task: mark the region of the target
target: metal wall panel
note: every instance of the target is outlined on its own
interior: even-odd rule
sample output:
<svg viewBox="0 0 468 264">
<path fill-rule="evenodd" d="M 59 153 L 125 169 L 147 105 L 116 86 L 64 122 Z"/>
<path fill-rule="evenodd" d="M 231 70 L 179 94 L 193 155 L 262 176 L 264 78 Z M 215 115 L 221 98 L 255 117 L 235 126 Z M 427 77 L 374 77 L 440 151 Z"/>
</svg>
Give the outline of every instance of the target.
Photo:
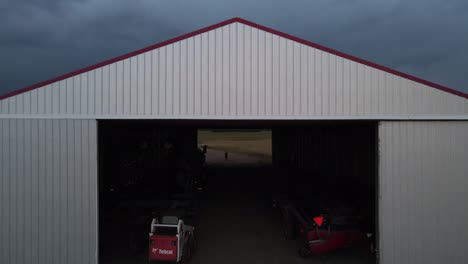
<svg viewBox="0 0 468 264">
<path fill-rule="evenodd" d="M 49 118 L 77 118 L 81 119 L 112 118 L 120 119 L 133 118 L 161 118 L 213 119 L 228 118 L 257 119 L 283 119 L 287 118 L 308 119 L 468 119 L 468 100 L 391 74 L 240 23 L 233 23 L 115 63 L 0 101 L 0 117 Z"/>
<path fill-rule="evenodd" d="M 468 122 L 445 121 L 447 122 L 381 122 L 379 126 L 380 155 L 379 174 L 380 197 L 379 208 L 381 264 L 400 263 L 467 263 L 466 253 L 468 242 L 468 231 L 465 227 L 468 220 L 468 212 L 466 208 L 468 201 L 468 193 L 466 189 L 468 185 Z"/>
<path fill-rule="evenodd" d="M 13 263 L 17 264 L 28 263 L 97 263 L 97 128 L 95 120 L 0 119 L 0 235 L 0 263 Z"/>
</svg>

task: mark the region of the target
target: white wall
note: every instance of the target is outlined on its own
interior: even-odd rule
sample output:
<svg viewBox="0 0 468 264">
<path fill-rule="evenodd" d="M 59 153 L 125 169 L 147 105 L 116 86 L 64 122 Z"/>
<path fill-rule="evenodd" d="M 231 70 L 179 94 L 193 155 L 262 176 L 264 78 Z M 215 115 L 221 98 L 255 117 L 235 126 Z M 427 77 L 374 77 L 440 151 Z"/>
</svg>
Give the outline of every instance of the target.
<svg viewBox="0 0 468 264">
<path fill-rule="evenodd" d="M 240 23 L 233 23 L 112 64 L 0 101 L 0 118 L 65 118 L 93 119 L 106 118 L 128 118 L 249 119 L 425 119 L 468 119 L 468 100 L 391 74 Z"/>
<path fill-rule="evenodd" d="M 95 120 L 60 120 L 0 119 L 0 263 L 57 263 L 80 264 L 97 263 L 97 125 Z"/>
<path fill-rule="evenodd" d="M 468 222 L 468 122 L 381 122 L 379 126 L 380 155 L 379 174 L 380 189 L 379 206 L 381 264 L 412 264 L 449 263 L 458 264 L 467 263 L 468 233 L 466 226 Z"/>
</svg>

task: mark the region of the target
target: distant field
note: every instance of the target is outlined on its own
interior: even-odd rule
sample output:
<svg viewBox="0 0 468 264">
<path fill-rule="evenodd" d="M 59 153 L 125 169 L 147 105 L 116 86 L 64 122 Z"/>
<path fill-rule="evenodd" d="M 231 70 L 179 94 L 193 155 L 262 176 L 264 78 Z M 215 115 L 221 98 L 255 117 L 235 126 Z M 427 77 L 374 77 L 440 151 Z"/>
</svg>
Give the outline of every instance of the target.
<svg viewBox="0 0 468 264">
<path fill-rule="evenodd" d="M 205 130 L 200 130 L 198 133 L 198 143 L 207 145 L 209 149 L 213 149 L 223 151 L 245 154 L 262 156 L 270 158 L 272 153 L 271 146 L 271 131 L 225 132 L 216 132 Z"/>
</svg>

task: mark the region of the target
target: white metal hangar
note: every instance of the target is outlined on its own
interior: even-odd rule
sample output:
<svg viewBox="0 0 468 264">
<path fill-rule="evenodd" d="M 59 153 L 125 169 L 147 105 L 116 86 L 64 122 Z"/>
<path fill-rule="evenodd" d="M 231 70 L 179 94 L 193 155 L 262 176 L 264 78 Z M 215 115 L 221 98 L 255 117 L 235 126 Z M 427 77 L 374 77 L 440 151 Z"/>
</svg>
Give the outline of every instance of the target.
<svg viewBox="0 0 468 264">
<path fill-rule="evenodd" d="M 376 182 L 378 255 L 380 263 L 466 263 L 468 209 L 463 205 L 468 204 L 468 95 L 310 42 L 239 18 L 234 18 L 215 25 L 43 82 L 0 96 L 0 263 L 98 263 L 98 193 L 99 161 L 98 126 L 104 120 L 176 120 L 180 123 L 204 121 L 256 121 L 281 122 L 285 126 L 298 127 L 301 122 L 353 124 L 368 122 L 374 126 L 376 135 Z"/>
</svg>

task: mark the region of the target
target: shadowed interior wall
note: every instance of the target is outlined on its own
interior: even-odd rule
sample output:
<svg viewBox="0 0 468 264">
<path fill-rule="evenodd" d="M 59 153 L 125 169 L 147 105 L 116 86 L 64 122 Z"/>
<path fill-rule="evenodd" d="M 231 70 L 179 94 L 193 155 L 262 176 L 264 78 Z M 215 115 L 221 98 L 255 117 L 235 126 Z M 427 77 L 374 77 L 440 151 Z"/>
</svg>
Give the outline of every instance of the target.
<svg viewBox="0 0 468 264">
<path fill-rule="evenodd" d="M 72 264 L 97 263 L 97 128 L 95 120 L 0 119 L 0 235 L 0 263 L 68 263 Z"/>
<path fill-rule="evenodd" d="M 301 195 L 307 200 L 313 195 L 317 195 L 310 204 L 316 203 L 326 207 L 344 206 L 356 209 L 363 218 L 363 227 L 367 232 L 374 233 L 376 224 L 376 185 L 377 173 L 376 122 L 347 122 L 345 123 L 325 123 L 302 126 L 278 128 L 273 129 L 272 143 L 273 147 L 273 161 L 277 171 L 281 171 L 281 183 L 283 187 L 287 186 L 288 194 Z"/>
</svg>

